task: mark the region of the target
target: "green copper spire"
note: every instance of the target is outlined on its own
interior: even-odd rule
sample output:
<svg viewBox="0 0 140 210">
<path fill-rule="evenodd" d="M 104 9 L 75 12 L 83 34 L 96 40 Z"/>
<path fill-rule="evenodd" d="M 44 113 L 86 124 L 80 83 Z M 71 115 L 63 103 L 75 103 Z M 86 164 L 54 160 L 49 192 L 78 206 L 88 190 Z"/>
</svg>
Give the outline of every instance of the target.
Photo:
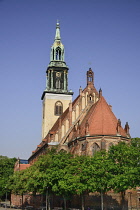
<svg viewBox="0 0 140 210">
<path fill-rule="evenodd" d="M 42 94 L 45 94 L 45 92 L 50 93 L 66 94 L 70 95 L 74 94 L 70 91 L 68 91 L 68 69 L 69 69 L 65 62 L 64 57 L 64 46 L 61 41 L 60 32 L 60 25 L 58 21 L 57 20 L 56 26 L 56 30 L 54 42 L 52 46 L 51 45 L 50 62 L 46 71 L 46 88 L 44 93 Z M 41 96 L 44 97 L 44 96 L 45 95 Z"/>
<path fill-rule="evenodd" d="M 64 63 L 64 47 L 61 41 L 60 32 L 60 25 L 57 21 L 56 28 L 56 30 L 55 39 L 53 44 L 51 48 L 50 62 L 51 61 L 63 61 Z"/>
</svg>

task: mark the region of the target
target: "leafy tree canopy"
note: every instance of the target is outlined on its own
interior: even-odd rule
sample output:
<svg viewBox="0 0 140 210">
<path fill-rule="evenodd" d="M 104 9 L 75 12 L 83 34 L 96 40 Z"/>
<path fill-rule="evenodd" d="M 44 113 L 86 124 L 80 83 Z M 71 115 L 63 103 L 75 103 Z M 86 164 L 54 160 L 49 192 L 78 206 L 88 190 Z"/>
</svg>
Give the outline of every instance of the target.
<svg viewBox="0 0 140 210">
<path fill-rule="evenodd" d="M 139 165 L 139 156 L 137 148 L 134 145 L 136 144 L 127 144 L 123 142 L 118 143 L 120 144 L 111 147 L 108 153 L 108 156 L 112 163 L 111 166 L 110 171 L 112 174 L 113 175 L 111 181 L 110 179 L 110 183 L 112 187 L 116 192 L 125 192 L 125 190 L 138 186 L 138 175 L 140 170 Z"/>
<path fill-rule="evenodd" d="M 17 159 L 15 158 L 9 158 L 5 156 L 0 156 L 0 198 L 2 198 L 4 196 L 8 189 L 7 188 L 7 184 L 9 179 L 9 175 L 10 176 L 13 174 L 14 170 L 14 165 Z"/>
<path fill-rule="evenodd" d="M 108 159 L 108 154 L 107 152 L 103 150 L 103 151 L 96 152 L 94 156 L 93 156 L 91 160 L 90 170 L 91 175 L 89 180 L 88 181 L 88 185 L 91 192 L 96 192 L 96 191 L 101 193 L 102 192 L 106 192 L 111 188 L 110 186 L 110 182 L 109 182 L 112 177 L 112 173 L 110 172 L 111 162 L 109 158 Z"/>
</svg>

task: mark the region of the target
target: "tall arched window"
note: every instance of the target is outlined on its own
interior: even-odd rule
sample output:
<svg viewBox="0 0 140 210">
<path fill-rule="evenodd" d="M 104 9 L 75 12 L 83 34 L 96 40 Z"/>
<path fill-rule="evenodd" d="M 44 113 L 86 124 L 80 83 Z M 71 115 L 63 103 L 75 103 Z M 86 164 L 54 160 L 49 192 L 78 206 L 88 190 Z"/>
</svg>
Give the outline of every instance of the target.
<svg viewBox="0 0 140 210">
<path fill-rule="evenodd" d="M 60 116 L 63 112 L 63 106 L 62 102 L 58 101 L 55 103 L 55 115 Z"/>
<path fill-rule="evenodd" d="M 56 60 L 61 60 L 61 49 L 58 47 L 56 50 Z"/>
<path fill-rule="evenodd" d="M 93 156 L 98 150 L 99 152 L 100 148 L 98 144 L 96 143 L 93 144 L 92 152 Z"/>
<path fill-rule="evenodd" d="M 54 48 L 53 50 L 53 61 L 54 59 Z"/>
<path fill-rule="evenodd" d="M 60 89 L 61 87 L 61 83 L 60 78 L 56 78 L 56 89 Z"/>
</svg>

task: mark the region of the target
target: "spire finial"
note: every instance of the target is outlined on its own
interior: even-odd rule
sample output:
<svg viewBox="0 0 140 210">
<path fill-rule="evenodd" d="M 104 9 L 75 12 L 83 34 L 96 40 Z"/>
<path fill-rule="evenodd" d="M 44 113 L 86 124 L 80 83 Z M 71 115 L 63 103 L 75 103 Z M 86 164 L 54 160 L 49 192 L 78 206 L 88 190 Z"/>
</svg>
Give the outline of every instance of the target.
<svg viewBox="0 0 140 210">
<path fill-rule="evenodd" d="M 61 40 L 60 33 L 60 27 L 59 20 L 57 20 L 56 27 L 56 31 L 55 40 Z"/>
<path fill-rule="evenodd" d="M 102 89 L 100 87 L 99 92 L 99 98 L 103 97 L 102 96 Z"/>
</svg>

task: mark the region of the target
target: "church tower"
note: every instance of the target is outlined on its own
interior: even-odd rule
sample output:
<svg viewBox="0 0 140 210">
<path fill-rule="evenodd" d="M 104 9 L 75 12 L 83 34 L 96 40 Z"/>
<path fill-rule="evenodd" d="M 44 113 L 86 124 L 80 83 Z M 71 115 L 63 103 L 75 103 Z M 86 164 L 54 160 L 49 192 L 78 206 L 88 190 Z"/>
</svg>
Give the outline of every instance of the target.
<svg viewBox="0 0 140 210">
<path fill-rule="evenodd" d="M 42 130 L 42 139 L 45 138 L 45 137 L 54 124 L 58 117 L 68 108 L 69 104 L 72 100 L 72 95 L 73 95 L 72 91 L 68 91 L 68 71 L 69 69 L 65 62 L 64 55 L 65 55 L 65 51 L 64 46 L 61 41 L 60 30 L 60 26 L 58 22 L 57 22 L 56 26 L 56 30 L 55 39 L 53 44 L 51 48 L 50 61 L 50 62 L 46 71 L 46 88 L 42 95 L 43 105 L 43 109 Z"/>
</svg>

